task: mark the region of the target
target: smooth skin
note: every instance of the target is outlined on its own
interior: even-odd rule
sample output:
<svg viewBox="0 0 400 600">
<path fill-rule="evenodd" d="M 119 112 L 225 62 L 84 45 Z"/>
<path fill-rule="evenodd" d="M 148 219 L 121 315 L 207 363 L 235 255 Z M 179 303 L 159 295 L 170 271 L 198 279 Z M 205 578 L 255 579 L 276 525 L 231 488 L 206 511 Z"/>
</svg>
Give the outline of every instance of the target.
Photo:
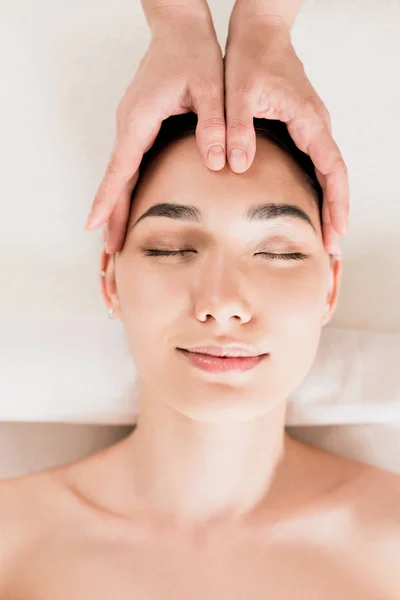
<svg viewBox="0 0 400 600">
<path fill-rule="evenodd" d="M 123 249 L 112 256 L 102 251 L 99 268 L 107 273 L 101 280 L 104 303 L 115 308 L 141 381 L 139 425 L 126 438 L 82 460 L 0 483 L 0 600 L 111 600 L 162 600 L 240 600 L 244 598 L 286 600 L 397 600 L 400 596 L 400 477 L 291 439 L 285 432 L 285 399 L 300 382 L 312 365 L 322 327 L 330 321 L 338 298 L 341 262 L 325 252 L 316 202 L 289 158 L 273 144 L 258 136 L 256 157 L 245 174 L 235 174 L 228 166 L 216 173 L 204 167 L 193 136 L 170 145 L 144 176 L 138 188 Z M 268 359 L 247 376 L 212 377 L 194 368 L 175 351 L 178 346 L 231 337 L 269 352 Z M 308 215 L 313 224 L 288 216 L 250 223 L 242 216 L 252 205 L 278 202 L 294 204 Z M 160 216 L 139 218 L 158 202 L 193 204 L 203 213 L 203 221 L 188 222 Z M 183 255 L 152 256 L 147 250 L 185 251 Z M 304 253 L 305 260 L 282 260 L 280 253 Z"/>
<path fill-rule="evenodd" d="M 198 149 L 204 162 L 212 171 L 224 168 L 227 155 L 230 168 L 236 173 L 243 173 L 252 165 L 257 147 L 252 119 L 258 117 L 281 120 L 287 124 L 290 134 L 299 148 L 310 155 L 316 168 L 317 175 L 324 192 L 323 221 L 323 237 L 326 250 L 340 257 L 340 236 L 347 233 L 349 210 L 349 190 L 347 169 L 339 148 L 333 138 L 329 112 L 312 86 L 292 45 L 290 32 L 301 3 L 297 0 L 282 2 L 275 0 L 237 0 L 231 14 L 224 58 L 217 38 L 206 0 L 182 0 L 178 2 L 141 0 L 151 29 L 151 41 L 135 75 L 117 109 L 115 144 L 105 174 L 95 196 L 85 228 L 91 230 L 106 224 L 104 231 L 107 253 L 120 251 L 125 236 L 131 193 L 136 184 L 143 154 L 150 148 L 164 119 L 171 115 L 194 111 L 199 119 L 196 134 Z"/>
</svg>

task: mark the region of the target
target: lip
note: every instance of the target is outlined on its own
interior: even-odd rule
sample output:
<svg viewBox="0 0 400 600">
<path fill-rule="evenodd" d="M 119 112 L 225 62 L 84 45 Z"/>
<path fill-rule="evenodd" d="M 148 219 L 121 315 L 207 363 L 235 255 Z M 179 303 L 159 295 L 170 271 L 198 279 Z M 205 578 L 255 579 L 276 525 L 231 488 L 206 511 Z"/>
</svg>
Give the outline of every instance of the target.
<svg viewBox="0 0 400 600">
<path fill-rule="evenodd" d="M 180 354 L 185 358 L 190 361 L 192 365 L 204 371 L 215 373 L 233 372 L 231 371 L 242 372 L 247 371 L 253 368 L 261 362 L 268 354 L 264 354 L 253 356 L 232 356 L 224 358 L 220 356 L 216 356 L 208 354 L 200 353 L 198 351 L 194 352 L 185 349 L 177 348 Z"/>
<path fill-rule="evenodd" d="M 194 353 L 204 354 L 217 357 L 255 357 L 260 356 L 261 353 L 251 347 L 242 345 L 232 345 L 234 344 L 222 346 L 208 345 L 189 347 L 182 348 L 185 350 Z"/>
</svg>

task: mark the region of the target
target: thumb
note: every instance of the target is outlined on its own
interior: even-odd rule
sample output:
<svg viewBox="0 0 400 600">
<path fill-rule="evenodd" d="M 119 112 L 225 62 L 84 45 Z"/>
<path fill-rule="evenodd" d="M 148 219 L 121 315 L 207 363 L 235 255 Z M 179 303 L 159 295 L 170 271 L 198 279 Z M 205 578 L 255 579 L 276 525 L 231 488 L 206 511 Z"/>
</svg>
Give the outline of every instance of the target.
<svg viewBox="0 0 400 600">
<path fill-rule="evenodd" d="M 254 160 L 256 149 L 256 136 L 253 121 L 253 112 L 250 104 L 245 94 L 236 91 L 227 95 L 226 102 L 227 124 L 227 154 L 230 166 L 234 172 L 241 173 L 247 170 Z"/>
<path fill-rule="evenodd" d="M 198 147 L 204 163 L 210 168 L 214 170 L 220 170 L 225 166 L 226 156 L 226 135 L 224 111 L 224 102 L 223 89 L 219 89 L 207 93 L 201 92 L 194 95 L 194 108 L 198 116 L 198 120 L 196 130 L 196 138 Z"/>
</svg>

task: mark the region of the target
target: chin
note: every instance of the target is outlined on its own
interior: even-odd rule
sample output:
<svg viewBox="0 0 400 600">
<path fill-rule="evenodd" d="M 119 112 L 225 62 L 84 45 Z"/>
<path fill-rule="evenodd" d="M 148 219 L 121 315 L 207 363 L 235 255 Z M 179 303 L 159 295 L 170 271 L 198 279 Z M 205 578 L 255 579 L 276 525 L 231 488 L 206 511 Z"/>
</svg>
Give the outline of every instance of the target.
<svg viewBox="0 0 400 600">
<path fill-rule="evenodd" d="M 191 419 L 202 422 L 216 424 L 221 423 L 235 423 L 246 422 L 264 416 L 277 407 L 276 403 L 270 401 L 265 392 L 265 384 L 262 392 L 258 385 L 256 391 L 249 386 L 239 388 L 215 383 L 207 387 L 198 385 L 179 386 L 177 393 L 171 395 L 174 401 L 168 401 L 169 406 L 181 414 Z"/>
</svg>

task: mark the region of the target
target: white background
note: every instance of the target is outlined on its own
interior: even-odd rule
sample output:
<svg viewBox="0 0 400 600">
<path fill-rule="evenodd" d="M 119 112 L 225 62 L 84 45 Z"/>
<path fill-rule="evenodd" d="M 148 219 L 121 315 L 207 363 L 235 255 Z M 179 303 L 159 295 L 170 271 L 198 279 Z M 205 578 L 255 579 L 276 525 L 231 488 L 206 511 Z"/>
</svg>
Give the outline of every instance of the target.
<svg viewBox="0 0 400 600">
<path fill-rule="evenodd" d="M 46 0 L 7 2 L 1 0 L 0 38 L 2 61 L 1 94 L 0 193 L 2 209 L 0 223 L 0 254 L 3 292 L 0 296 L 0 313 L 3 319 L 8 315 L 80 314 L 101 314 L 105 309 L 99 293 L 98 260 L 101 243 L 100 232 L 88 233 L 83 228 L 94 195 L 108 161 L 114 137 L 115 110 L 147 46 L 150 34 L 139 0 L 72 0 L 65 2 Z M 331 325 L 400 332 L 400 235 L 400 199 L 398 178 L 400 166 L 400 88 L 397 58 L 400 54 L 400 3 L 393 0 L 316 0 L 305 1 L 293 29 L 293 43 L 311 81 L 331 112 L 334 134 L 349 167 L 351 191 L 350 233 L 343 242 L 344 269 L 340 302 Z M 224 48 L 232 0 L 211 0 L 210 5 L 221 46 Z"/>
<path fill-rule="evenodd" d="M 100 293 L 98 270 L 101 232 L 87 233 L 83 228 L 95 192 L 106 167 L 114 136 L 115 110 L 147 46 L 150 34 L 139 0 L 35 0 L 1 1 L 0 46 L 2 61 L 0 88 L 0 188 L 1 208 L 0 231 L 0 260 L 1 272 L 0 321 L 17 317 L 106 315 Z M 340 301 L 330 326 L 400 333 L 400 201 L 399 186 L 400 88 L 397 58 L 400 54 L 400 3 L 394 0 L 305 0 L 293 30 L 293 43 L 311 81 L 331 113 L 335 138 L 348 164 L 351 190 L 351 215 L 349 236 L 343 241 L 344 267 Z M 15 458 L 18 447 L 18 431 L 24 437 L 24 447 L 29 448 L 29 430 L 33 438 L 47 426 L 48 446 L 59 437 L 60 425 L 52 432 L 49 425 L 33 425 L 3 424 L 3 431 Z M 232 0 L 209 0 L 220 43 L 224 47 Z M 77 439 L 86 440 L 91 427 L 83 425 L 68 454 L 88 451 Z"/>
</svg>

